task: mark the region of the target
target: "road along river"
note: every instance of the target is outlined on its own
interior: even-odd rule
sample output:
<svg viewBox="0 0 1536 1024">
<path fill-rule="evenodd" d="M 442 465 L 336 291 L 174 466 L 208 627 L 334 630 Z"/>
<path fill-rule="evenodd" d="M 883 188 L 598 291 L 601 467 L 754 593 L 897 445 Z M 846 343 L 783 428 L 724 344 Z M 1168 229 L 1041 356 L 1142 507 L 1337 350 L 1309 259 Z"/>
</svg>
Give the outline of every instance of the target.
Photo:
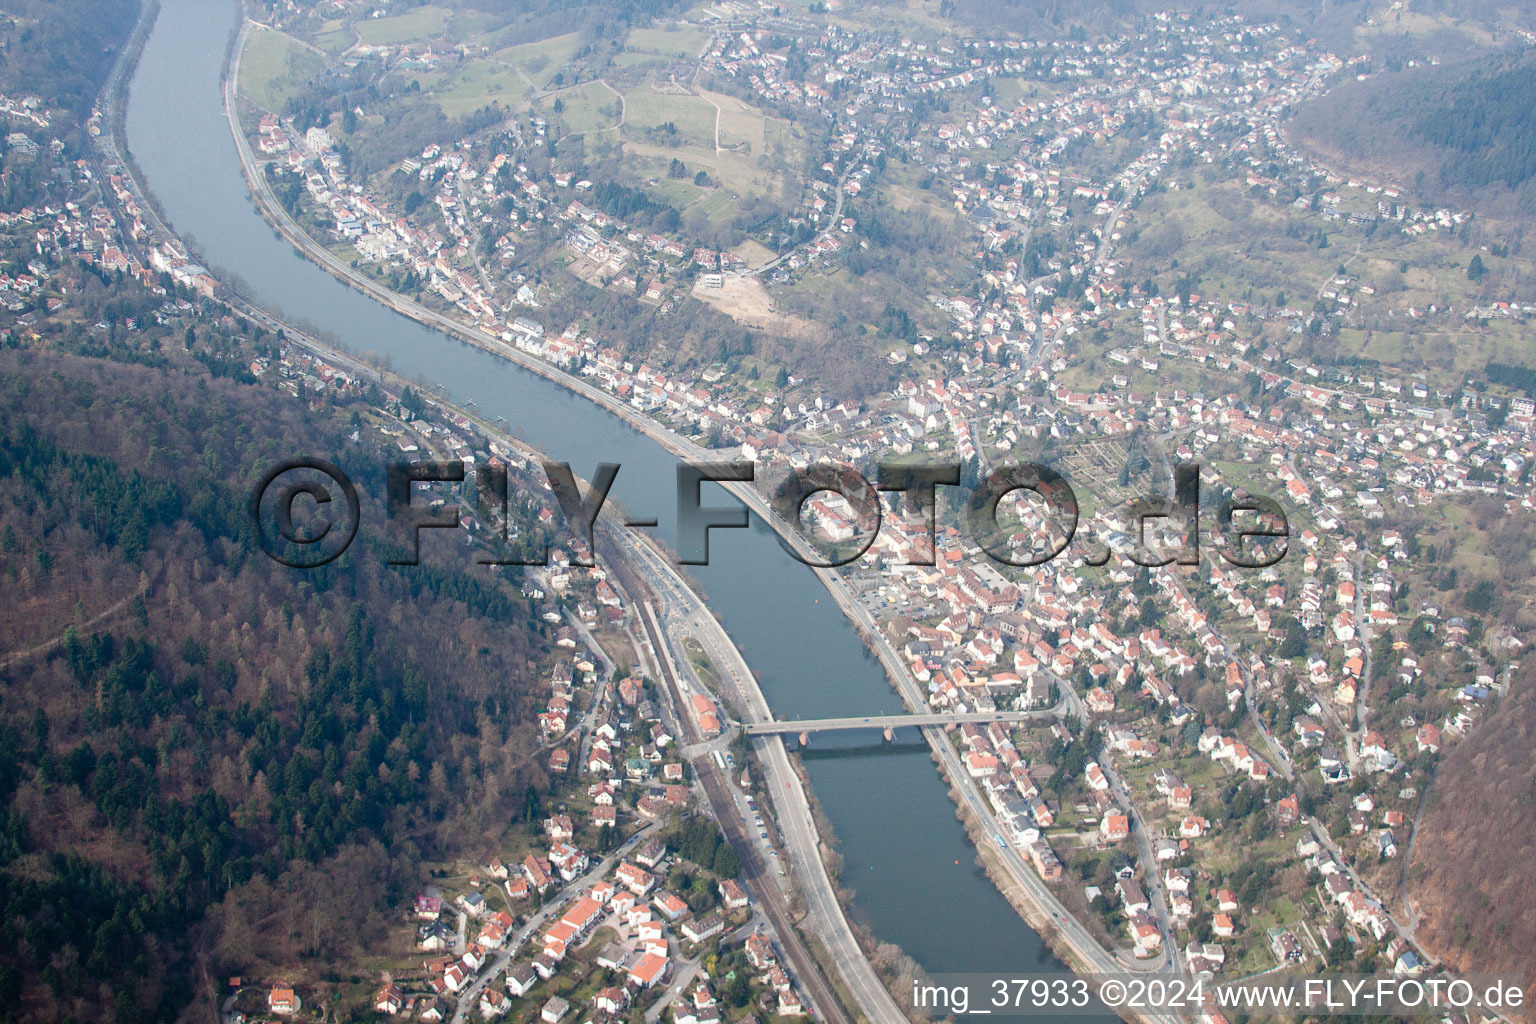
<svg viewBox="0 0 1536 1024">
<path fill-rule="evenodd" d="M 486 418 L 504 417 L 526 442 L 588 477 L 599 460 L 622 464 L 612 495 L 636 516 L 656 516 L 662 539 L 674 538 L 676 457 L 647 435 L 552 380 L 416 322 L 353 290 L 300 255 L 263 220 L 251 201 L 221 103 L 221 72 L 229 42 L 241 19 L 237 0 L 161 0 L 161 9 L 131 80 L 126 116 L 129 148 L 169 222 L 217 273 L 238 275 L 249 298 L 336 337 L 346 349 L 386 356 L 394 372 L 440 385 L 457 404 L 472 402 Z M 843 860 L 843 882 L 857 893 L 852 914 L 881 941 L 895 943 L 932 973 L 1065 970 L 981 872 L 926 746 L 916 743 L 917 730 L 903 730 L 891 747 L 871 745 L 878 734 L 817 737 L 818 756 L 805 760 L 812 788 L 836 835 Z M 771 530 L 754 517 L 753 529 L 712 532 L 711 565 L 693 570 L 715 612 L 756 673 L 778 718 L 812 718 L 896 713 L 903 709 L 884 672 L 814 573 L 784 554 Z M 705 486 L 706 504 L 731 502 L 714 484 Z"/>
</svg>

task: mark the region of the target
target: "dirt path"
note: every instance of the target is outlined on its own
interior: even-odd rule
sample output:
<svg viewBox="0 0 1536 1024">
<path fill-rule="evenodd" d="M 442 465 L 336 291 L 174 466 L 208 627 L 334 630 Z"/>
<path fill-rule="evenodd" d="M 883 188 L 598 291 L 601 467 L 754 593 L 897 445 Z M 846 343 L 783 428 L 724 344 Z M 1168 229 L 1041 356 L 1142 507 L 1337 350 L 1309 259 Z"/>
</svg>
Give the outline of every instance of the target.
<svg viewBox="0 0 1536 1024">
<path fill-rule="evenodd" d="M 721 145 L 720 140 L 720 130 L 722 114 L 722 108 L 696 84 L 702 68 L 696 68 L 693 76 L 689 81 L 686 91 L 691 94 L 703 99 L 713 107 L 716 115 L 714 123 L 713 140 L 716 162 L 716 176 L 717 182 L 721 182 L 723 177 L 720 165 Z"/>
<path fill-rule="evenodd" d="M 27 661 L 36 656 L 47 653 L 62 643 L 64 634 L 62 631 L 58 636 L 26 650 L 11 653 L 0 659 L 0 670 L 5 670 L 16 664 Z M 143 595 L 150 585 L 146 582 L 133 593 L 126 596 L 96 615 L 79 624 L 77 628 L 82 631 L 98 625 L 122 610 L 134 599 Z"/>
</svg>

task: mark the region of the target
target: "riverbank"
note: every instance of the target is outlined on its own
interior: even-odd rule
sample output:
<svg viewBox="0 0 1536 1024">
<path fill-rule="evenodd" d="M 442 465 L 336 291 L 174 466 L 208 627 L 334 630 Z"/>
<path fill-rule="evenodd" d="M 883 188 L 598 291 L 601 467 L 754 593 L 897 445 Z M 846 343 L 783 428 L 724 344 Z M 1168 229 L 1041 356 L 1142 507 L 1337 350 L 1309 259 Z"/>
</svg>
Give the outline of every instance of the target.
<svg viewBox="0 0 1536 1024">
<path fill-rule="evenodd" d="M 1057 925 L 1014 878 L 997 850 L 987 840 L 985 825 L 977 819 L 957 790 L 951 787 L 949 791 L 957 806 L 956 815 L 977 850 L 977 862 L 989 878 L 1050 951 L 1079 974 L 1091 974 L 1102 968 L 1086 961 Z M 1125 1011 L 1120 1011 L 1121 1018 L 1134 1024 L 1155 1024 L 1151 1019 Z M 940 763 L 942 772 L 942 760 L 935 756 L 935 761 Z"/>
<path fill-rule="evenodd" d="M 272 192 L 239 121 L 237 81 L 241 57 L 252 23 L 246 20 L 236 36 L 224 79 L 224 113 L 239 153 L 242 173 L 264 219 L 311 262 L 361 293 L 422 324 L 443 330 L 458 340 L 516 364 L 596 404 L 680 459 L 718 459 L 721 453 L 701 447 L 634 410 L 609 393 L 576 376 L 502 342 L 486 332 L 464 324 L 386 288 L 354 270 L 308 235 L 280 204 Z M 890 645 L 840 575 L 833 570 L 816 569 L 818 579 L 856 629 L 867 649 L 883 664 L 887 681 L 910 711 L 927 711 L 920 694 L 914 692 Z M 787 527 L 753 485 L 729 483 L 722 485 L 809 560 L 818 557 L 802 537 Z M 1036 919 L 1048 919 L 1051 908 L 1042 903 L 1032 907 Z"/>
<path fill-rule="evenodd" d="M 396 294 L 354 271 L 304 232 L 276 201 L 239 125 L 237 94 L 233 84 L 239 68 L 238 55 L 250 28 L 244 24 L 237 34 L 236 52 L 224 81 L 224 115 L 241 157 L 241 173 L 265 221 L 310 261 L 371 299 L 424 325 L 439 329 L 464 343 L 531 371 L 544 379 L 599 406 L 673 456 L 681 458 L 720 458 L 720 452 L 711 452 L 652 421 L 586 381 L 514 349 L 485 332 L 460 323 L 405 297 Z M 852 622 L 865 648 L 874 652 L 882 666 L 887 685 L 893 687 L 909 710 L 925 710 L 924 699 L 874 622 L 837 573 L 818 570 L 817 575 L 825 591 L 833 596 L 846 619 Z M 727 488 L 779 534 L 808 551 L 802 539 L 782 524 L 754 488 L 737 484 Z M 936 749 L 943 749 L 942 733 L 925 733 L 925 739 Z M 1048 909 L 1055 901 L 1047 892 L 1039 905 Z M 961 779 L 962 788 L 970 781 Z"/>
<path fill-rule="evenodd" d="M 221 296 L 233 313 L 269 331 L 281 331 L 294 346 L 309 352 L 325 362 L 399 392 L 417 383 L 352 353 L 343 351 L 248 302 L 243 296 L 236 294 Z M 114 147 L 124 140 L 121 130 L 103 135 L 98 146 L 102 161 L 125 168 L 133 195 L 143 210 L 155 242 L 189 245 L 167 226 L 163 212 L 141 176 L 140 166 Z M 826 983 L 838 988 L 836 975 L 823 981 L 815 960 L 808 952 L 797 957 L 796 934 L 781 936 L 780 943 L 812 995 L 821 994 L 812 1004 L 826 1009 L 817 1015 L 830 1021 L 844 1019 L 837 1013 L 839 998 L 827 996 Z M 542 458 L 542 454 L 475 412 L 438 396 L 429 399 L 444 412 L 465 416 L 489 437 L 528 458 Z M 662 568 L 678 591 L 688 593 L 691 600 L 702 605 L 669 564 Z M 899 1024 L 890 1014 L 877 1013 L 859 1018 L 877 1024 Z M 145 11 L 136 32 L 146 32 L 154 20 L 154 12 Z M 132 244 L 139 256 L 147 258 L 147 246 L 136 241 Z M 125 56 L 125 63 L 114 72 L 121 75 L 138 48 Z M 116 115 L 122 108 L 109 99 L 104 103 Z M 658 552 L 663 563 L 673 562 L 658 545 Z M 231 33 L 231 43 L 243 38 L 243 33 Z M 758 896 L 760 906 L 771 895 L 765 892 Z M 238 66 L 226 59 L 226 72 Z M 119 96 L 120 85 L 110 95 Z"/>
<path fill-rule="evenodd" d="M 838 1012 L 844 1001 L 844 990 L 836 976 L 823 977 L 820 959 L 800 932 L 786 933 L 794 924 L 774 919 L 767 901 L 773 897 L 766 889 L 747 885 L 758 905 L 768 917 L 771 930 L 799 982 L 810 997 L 819 1018 L 837 1023 L 848 1020 Z M 374 366 L 258 309 L 236 301 L 226 303 L 231 312 L 250 323 L 271 330 L 281 329 L 288 344 L 309 353 L 325 363 L 398 393 L 417 384 L 388 369 Z M 536 462 L 546 456 L 473 410 L 436 395 L 428 399 L 438 417 L 464 418 L 487 438 L 523 458 Z M 611 521 L 598 524 L 608 565 L 627 557 L 615 546 Z M 570 733 L 540 748 L 535 756 L 544 757 L 552 746 L 569 739 Z M 730 812 L 711 801 L 709 810 L 717 817 Z M 679 588 L 687 587 L 681 577 L 674 574 L 671 581 Z M 203 970 L 203 982 L 212 997 L 208 971 Z M 643 594 L 630 593 L 632 603 L 644 599 Z M 681 709 L 669 708 L 675 720 L 682 715 Z M 859 1017 L 856 1024 L 866 1024 L 868 1018 Z M 661 561 L 669 561 L 663 551 Z"/>
<path fill-rule="evenodd" d="M 922 969 L 913 958 L 892 943 L 882 943 L 870 930 L 855 919 L 853 912 L 856 894 L 842 883 L 843 861 L 838 849 L 835 830 L 817 801 L 803 762 L 799 756 L 793 756 L 789 761 L 805 792 L 810 805 L 812 816 L 822 840 L 818 847 L 822 865 L 831 881 L 837 900 L 860 947 L 869 961 L 872 969 L 898 1008 L 913 1022 L 926 1019 L 914 1011 L 911 1000 L 912 980 L 925 976 Z"/>
</svg>

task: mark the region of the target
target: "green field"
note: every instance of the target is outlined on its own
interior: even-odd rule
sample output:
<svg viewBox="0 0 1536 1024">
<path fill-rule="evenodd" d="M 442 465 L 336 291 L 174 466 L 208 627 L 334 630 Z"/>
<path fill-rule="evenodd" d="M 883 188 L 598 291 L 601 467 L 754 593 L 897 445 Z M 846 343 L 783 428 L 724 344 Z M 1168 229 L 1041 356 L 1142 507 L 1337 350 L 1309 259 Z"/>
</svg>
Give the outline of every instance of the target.
<svg viewBox="0 0 1536 1024">
<path fill-rule="evenodd" d="M 593 132 L 617 126 L 618 116 L 616 112 L 620 99 L 616 93 L 600 82 L 594 81 L 561 92 L 554 96 L 546 96 L 536 104 L 536 109 L 554 125 L 558 123 L 559 129 L 555 133 L 556 137 Z M 554 109 L 557 98 L 562 108 L 558 114 Z"/>
<path fill-rule="evenodd" d="M 514 70 L 500 67 L 489 61 L 473 61 L 460 68 L 447 73 L 441 72 L 418 76 L 424 94 L 430 96 L 448 117 L 459 117 L 498 101 L 504 108 L 521 106 L 529 91 L 527 84 Z"/>
<path fill-rule="evenodd" d="M 501 49 L 493 55 L 495 61 L 515 67 L 541 88 L 548 87 L 555 76 L 565 70 L 581 44 L 577 34 L 573 32 L 530 43 L 515 45 Z"/>
<path fill-rule="evenodd" d="M 735 202 L 732 194 L 727 188 L 716 188 L 696 204 L 693 208 L 699 211 L 714 221 L 730 216 L 734 209 Z"/>
<path fill-rule="evenodd" d="M 654 68 L 664 66 L 670 62 L 671 58 L 652 53 L 625 50 L 612 58 L 613 66 L 620 69 L 645 68 Z"/>
<path fill-rule="evenodd" d="M 450 15 L 448 10 L 433 6 L 424 6 L 394 17 L 359 19 L 356 24 L 357 34 L 364 43 L 378 45 L 394 45 L 430 39 L 442 34 L 447 25 Z"/>
<path fill-rule="evenodd" d="M 668 59 L 683 59 L 695 57 L 709 39 L 709 33 L 699 27 L 675 27 L 666 29 L 656 28 L 632 30 L 624 43 L 625 54 L 644 55 Z"/>
<path fill-rule="evenodd" d="M 314 31 L 311 37 L 316 46 L 329 55 L 334 57 L 349 48 L 355 41 L 356 37 L 350 26 L 341 19 L 327 19 Z"/>
<path fill-rule="evenodd" d="M 665 177 L 664 166 L 661 174 L 651 174 L 657 180 L 648 187 L 648 191 L 658 195 L 671 205 L 682 211 L 709 193 L 709 190 L 694 185 L 691 176 L 686 179 L 672 179 Z M 699 169 L 708 169 L 691 163 L 689 167 L 690 172 L 695 172 Z M 644 166 L 648 169 L 654 169 L 652 164 L 648 163 Z"/>
<path fill-rule="evenodd" d="M 719 107 L 720 113 L 720 145 L 725 148 L 745 146 L 750 153 L 762 153 L 767 143 L 767 120 L 761 112 L 733 97 L 703 91 L 702 97 Z"/>
<path fill-rule="evenodd" d="M 770 194 L 785 196 L 798 189 L 798 180 L 789 169 L 799 161 L 800 144 L 791 127 L 734 98 L 706 92 L 699 95 L 665 92 L 643 85 L 627 93 L 623 134 L 628 170 L 679 208 L 700 212 L 716 223 L 734 217 L 744 196 Z M 685 180 L 669 179 L 667 173 L 673 160 L 679 160 L 688 168 Z M 702 170 L 712 178 L 711 188 L 700 189 L 692 185 L 693 175 Z M 720 148 L 716 149 L 717 116 Z M 672 131 L 661 128 L 670 122 Z"/>
<path fill-rule="evenodd" d="M 1002 109 L 1009 109 L 1025 102 L 1036 102 L 1043 99 L 1049 99 L 1065 91 L 1060 84 L 1014 78 L 997 78 L 992 80 L 992 96 L 994 104 Z"/>
<path fill-rule="evenodd" d="M 291 37 L 279 32 L 259 27 L 249 36 L 241 59 L 238 86 L 240 93 L 270 111 L 281 112 L 287 100 L 310 78 L 324 69 L 324 58 Z"/>
<path fill-rule="evenodd" d="M 640 142 L 657 142 L 674 139 L 682 146 L 695 146 L 713 153 L 714 148 L 716 111 L 714 107 L 702 98 L 686 94 L 661 93 L 645 85 L 626 93 L 624 138 Z M 661 126 L 669 123 L 675 127 L 676 135 L 662 135 Z"/>
<path fill-rule="evenodd" d="M 431 97 L 449 117 L 459 117 L 495 103 L 510 109 L 521 109 L 535 91 L 556 84 L 551 81 L 568 69 L 570 59 L 580 45 L 575 32 L 543 40 L 503 48 L 491 54 L 462 62 L 446 61 L 435 71 L 417 73 L 411 76 L 424 94 Z M 480 18 L 472 15 L 454 15 L 453 37 L 468 41 L 471 48 L 488 41 Z M 427 19 L 420 12 L 438 8 L 423 8 L 399 19 L 385 19 L 392 22 L 414 16 L 428 34 L 442 19 Z M 539 108 L 548 116 L 550 103 L 546 98 Z M 572 112 L 572 117 L 584 117 L 580 109 Z M 574 102 L 579 109 L 584 101 L 579 98 Z"/>
</svg>

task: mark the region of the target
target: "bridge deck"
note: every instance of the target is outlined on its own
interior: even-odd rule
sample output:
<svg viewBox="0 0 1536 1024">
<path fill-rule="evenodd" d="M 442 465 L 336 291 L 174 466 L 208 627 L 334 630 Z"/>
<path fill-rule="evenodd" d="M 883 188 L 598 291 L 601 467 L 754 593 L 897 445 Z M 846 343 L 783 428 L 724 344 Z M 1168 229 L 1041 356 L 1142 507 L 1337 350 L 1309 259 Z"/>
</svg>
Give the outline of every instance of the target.
<svg viewBox="0 0 1536 1024">
<path fill-rule="evenodd" d="M 907 726 L 942 726 L 966 723 L 1017 722 L 1040 720 L 1053 717 L 1053 710 L 1043 709 L 1032 711 L 898 714 L 788 721 L 776 721 L 744 724 L 743 729 L 749 735 L 793 734 L 868 728 L 878 729 Z"/>
</svg>

